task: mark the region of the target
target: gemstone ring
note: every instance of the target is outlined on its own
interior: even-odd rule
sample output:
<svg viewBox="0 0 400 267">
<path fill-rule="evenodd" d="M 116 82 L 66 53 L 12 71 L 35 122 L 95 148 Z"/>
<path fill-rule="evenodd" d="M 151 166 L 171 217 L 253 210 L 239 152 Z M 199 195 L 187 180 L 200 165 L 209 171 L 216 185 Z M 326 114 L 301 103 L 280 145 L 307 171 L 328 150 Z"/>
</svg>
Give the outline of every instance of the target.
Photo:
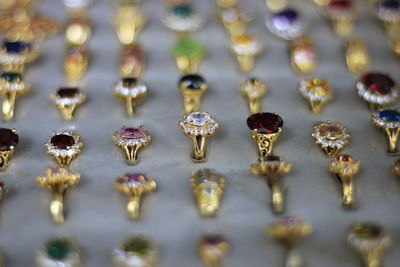
<svg viewBox="0 0 400 267">
<path fill-rule="evenodd" d="M 220 124 L 216 121 L 215 117 L 206 112 L 194 112 L 187 115 L 184 115 L 183 120 L 179 121 L 178 125 L 181 129 L 184 135 L 192 137 L 194 152 L 191 159 L 195 162 L 203 162 L 206 158 L 205 148 L 206 138 L 214 135 Z"/>
<path fill-rule="evenodd" d="M 219 16 L 220 19 L 225 28 L 230 34 L 231 36 L 245 34 L 248 23 L 254 20 L 254 14 L 253 14 L 247 10 L 246 10 L 240 5 L 235 5 L 235 6 L 228 8 L 221 9 Z"/>
<path fill-rule="evenodd" d="M 53 238 L 42 245 L 36 253 L 36 262 L 39 267 L 57 267 L 61 266 L 66 267 L 78 267 L 82 266 L 81 258 L 81 254 L 75 242 L 69 239 L 65 238 Z"/>
<path fill-rule="evenodd" d="M 356 85 L 356 89 L 357 93 L 363 100 L 369 104 L 369 108 L 374 111 L 385 107 L 391 104 L 398 98 L 399 94 L 395 81 L 388 75 L 382 73 L 376 72 L 370 72 L 361 76 L 361 78 L 357 81 Z"/>
<path fill-rule="evenodd" d="M 347 240 L 348 244 L 361 254 L 362 257 L 366 266 L 381 266 L 381 257 L 385 250 L 389 248 L 392 242 L 390 236 L 385 231 L 382 226 L 376 224 L 363 222 L 355 224 L 351 227 L 347 236 Z"/>
<path fill-rule="evenodd" d="M 156 246 L 153 241 L 143 236 L 135 235 L 121 242 L 112 252 L 112 259 L 115 267 L 135 267 L 139 266 L 146 267 L 155 267 L 159 260 L 159 250 Z"/>
<path fill-rule="evenodd" d="M 138 219 L 140 215 L 140 204 L 142 196 L 155 190 L 157 185 L 156 181 L 150 177 L 145 174 L 139 173 L 129 173 L 121 177 L 116 178 L 113 184 L 116 190 L 128 196 L 128 203 L 126 207 L 127 212 L 130 219 Z"/>
<path fill-rule="evenodd" d="M 281 185 L 281 181 L 280 176 L 290 172 L 292 168 L 292 164 L 284 162 L 280 157 L 270 156 L 262 159 L 259 163 L 251 165 L 251 170 L 253 174 L 258 175 L 264 176 L 272 192 L 271 196 L 271 200 L 273 211 L 277 214 L 283 213 L 285 208 L 284 192 Z"/>
<path fill-rule="evenodd" d="M 240 93 L 247 98 L 248 102 L 249 108 L 250 113 L 255 113 L 260 112 L 261 108 L 261 98 L 267 93 L 268 89 L 269 88 L 258 79 L 256 78 L 249 78 L 243 82 L 239 88 Z"/>
<path fill-rule="evenodd" d="M 205 22 L 203 18 L 195 10 L 191 3 L 184 3 L 182 4 L 174 5 L 170 8 L 168 13 L 164 19 L 163 24 L 170 30 L 180 36 L 184 36 L 192 33 L 197 31 L 202 28 Z"/>
<path fill-rule="evenodd" d="M 118 37 L 121 44 L 126 45 L 132 44 L 136 42 L 141 31 L 145 25 L 147 21 L 147 17 L 140 8 L 136 5 L 128 6 L 130 5 L 120 5 L 117 10 L 114 19 L 114 26 Z"/>
<path fill-rule="evenodd" d="M 231 41 L 229 45 L 230 50 L 236 57 L 238 61 L 239 65 L 240 71 L 245 73 L 250 72 L 254 67 L 255 57 L 262 53 L 263 47 L 262 42 L 254 36 L 249 34 L 243 34 L 241 35 L 236 35 L 231 37 Z"/>
<path fill-rule="evenodd" d="M 322 108 L 329 102 L 330 102 L 333 97 L 333 90 L 330 84 L 325 80 L 318 78 L 312 78 L 310 79 L 305 79 L 300 82 L 298 89 L 300 93 L 303 97 L 305 99 L 309 102 L 312 112 L 317 113 L 321 112 Z"/>
<path fill-rule="evenodd" d="M 39 186 L 46 188 L 50 190 L 52 194 L 52 199 L 50 203 L 49 209 L 54 223 L 59 224 L 64 223 L 64 197 L 66 193 L 67 189 L 79 183 L 80 179 L 80 174 L 66 167 L 57 167 L 53 168 L 47 168 L 43 176 L 36 177 L 36 181 Z"/>
<path fill-rule="evenodd" d="M 220 204 L 220 200 L 223 196 L 225 185 L 225 179 L 218 173 L 211 169 L 200 169 L 193 174 L 191 178 L 191 184 L 194 195 L 196 199 L 199 212 L 201 216 L 206 217 L 213 217 L 217 215 L 219 208 Z"/>
<path fill-rule="evenodd" d="M 139 83 L 137 79 L 129 77 L 130 78 L 123 78 L 120 82 L 115 85 L 113 93 L 114 93 L 115 97 L 126 105 L 127 112 L 129 116 L 132 116 L 134 112 L 134 107 L 142 103 L 145 99 L 147 95 L 148 90 L 146 85 Z"/>
<path fill-rule="evenodd" d="M 374 125 L 379 128 L 385 131 L 388 137 L 389 150 L 388 148 L 389 153 L 393 153 L 397 152 L 397 142 L 400 131 L 400 112 L 396 109 L 383 109 L 378 111 L 371 114 L 371 120 Z"/>
<path fill-rule="evenodd" d="M 64 58 L 64 73 L 67 80 L 72 84 L 77 84 L 82 78 L 86 72 L 88 67 L 89 54 L 89 50 L 86 44 L 68 44 L 66 50 Z"/>
<path fill-rule="evenodd" d="M 0 170 L 4 170 L 7 168 L 9 161 L 13 155 L 16 148 L 19 142 L 19 136 L 16 130 L 15 129 L 1 128 L 0 129 Z"/>
<path fill-rule="evenodd" d="M 206 54 L 206 50 L 204 46 L 199 42 L 193 39 L 189 38 L 181 38 L 173 47 L 171 51 L 176 60 L 177 67 L 182 74 L 190 74 L 197 73 L 201 62 Z"/>
<path fill-rule="evenodd" d="M 61 111 L 61 115 L 64 120 L 71 120 L 74 112 L 77 107 L 85 102 L 86 98 L 86 93 L 82 92 L 79 88 L 69 87 L 64 87 L 59 89 L 55 92 L 50 95 L 50 98 L 55 106 Z"/>
<path fill-rule="evenodd" d="M 222 266 L 223 259 L 229 251 L 230 245 L 227 239 L 223 235 L 214 233 L 204 233 L 200 238 L 198 242 L 197 248 L 200 256 L 204 262 L 208 267 L 217 266 Z"/>
<path fill-rule="evenodd" d="M 315 70 L 317 63 L 317 49 L 314 42 L 310 36 L 304 34 L 301 36 L 292 40 L 290 46 L 290 60 L 292 69 L 298 73 L 303 74 L 307 74 L 311 73 Z"/>
<path fill-rule="evenodd" d="M 258 146 L 260 157 L 260 161 L 267 157 L 272 156 L 273 152 L 273 147 L 279 136 L 282 131 L 283 121 L 281 117 L 277 113 L 259 112 L 260 113 L 251 114 L 247 119 L 247 124 L 251 132 L 253 138 Z"/>
<path fill-rule="evenodd" d="M 201 106 L 201 100 L 202 96 L 208 87 L 207 83 L 203 77 L 197 74 L 189 74 L 182 77 L 179 82 L 179 87 L 183 97 L 184 103 L 184 108 L 185 114 L 190 114 L 190 113 L 199 111 Z"/>
<path fill-rule="evenodd" d="M 37 58 L 39 54 L 39 50 L 37 46 L 31 43 L 20 41 L 5 41 L 2 46 L 0 50 L 0 64 L 5 72 L 12 72 L 23 73 L 25 65 L 32 62 Z"/>
<path fill-rule="evenodd" d="M 343 127 L 340 123 L 334 123 L 330 121 L 325 121 L 318 124 L 314 126 L 314 131 L 311 136 L 315 139 L 316 144 L 318 144 L 326 155 L 330 157 L 336 157 L 340 151 L 344 149 L 344 147 L 348 144 L 350 136 L 348 133 L 347 128 Z"/>
<path fill-rule="evenodd" d="M 151 137 L 148 133 L 142 126 L 138 127 L 129 127 L 123 126 L 119 131 L 115 132 L 112 138 L 116 145 L 124 150 L 126 154 L 128 164 L 132 165 L 136 165 L 138 162 L 138 151 L 143 148 L 147 146 L 151 141 Z"/>
<path fill-rule="evenodd" d="M 343 206 L 350 208 L 354 205 L 354 175 L 358 173 L 360 168 L 360 161 L 354 160 L 352 156 L 347 154 L 341 154 L 334 160 L 329 163 L 329 170 L 337 176 L 342 185 L 343 197 Z"/>
<path fill-rule="evenodd" d="M 325 7 L 325 15 L 331 20 L 335 33 L 339 36 L 348 36 L 353 31 L 354 25 L 355 15 L 356 17 L 354 3 L 350 0 L 330 0 L 328 4 Z"/>
<path fill-rule="evenodd" d="M 138 79 L 142 74 L 145 67 L 145 54 L 142 48 L 139 44 L 131 44 L 122 46 L 120 54 L 120 64 L 119 68 L 121 77 L 133 77 Z"/>
<path fill-rule="evenodd" d="M 400 2 L 397 0 L 382 0 L 378 1 L 375 1 L 375 13 L 379 20 L 380 20 L 384 23 L 386 30 L 386 31 L 390 37 L 394 37 L 398 36 L 399 32 L 398 25 L 400 21 Z"/>
<path fill-rule="evenodd" d="M 47 137 L 47 142 L 45 145 L 48 155 L 54 158 L 55 161 L 61 166 L 68 166 L 75 157 L 80 154 L 84 143 L 79 140 L 82 138 L 73 131 L 67 130 L 59 130 L 61 131 L 56 131 L 52 133 L 52 135 Z"/>
<path fill-rule="evenodd" d="M 272 16 L 267 19 L 266 23 L 267 27 L 271 33 L 284 40 L 291 40 L 295 39 L 299 37 L 303 34 L 304 30 L 304 23 L 299 13 L 293 9 L 289 8 L 272 14 Z"/>
<path fill-rule="evenodd" d="M 8 121 L 12 120 L 14 116 L 15 102 L 16 98 L 21 95 L 25 93 L 30 89 L 30 85 L 24 82 L 21 74 L 12 72 L 6 72 L 1 75 L 0 80 L 0 94 L 2 97 L 2 108 L 3 120 Z"/>
<path fill-rule="evenodd" d="M 370 63 L 370 58 L 367 47 L 366 46 L 364 42 L 360 39 L 355 37 L 352 37 L 347 39 L 345 46 L 345 52 L 346 64 L 349 71 L 356 74 L 356 73 L 360 73 L 365 71 L 368 67 Z"/>
</svg>

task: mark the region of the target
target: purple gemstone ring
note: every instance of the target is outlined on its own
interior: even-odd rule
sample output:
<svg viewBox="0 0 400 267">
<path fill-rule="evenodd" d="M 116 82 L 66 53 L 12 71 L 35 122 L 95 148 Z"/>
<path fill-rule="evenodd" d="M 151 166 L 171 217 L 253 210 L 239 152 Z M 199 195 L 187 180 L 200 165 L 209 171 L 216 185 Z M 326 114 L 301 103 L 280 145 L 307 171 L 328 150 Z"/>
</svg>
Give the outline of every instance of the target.
<svg viewBox="0 0 400 267">
<path fill-rule="evenodd" d="M 291 40 L 295 39 L 299 37 L 303 34 L 304 30 L 304 24 L 299 13 L 293 9 L 285 9 L 285 10 L 272 14 L 266 21 L 266 25 L 270 32 L 275 35 L 285 40 Z"/>
</svg>

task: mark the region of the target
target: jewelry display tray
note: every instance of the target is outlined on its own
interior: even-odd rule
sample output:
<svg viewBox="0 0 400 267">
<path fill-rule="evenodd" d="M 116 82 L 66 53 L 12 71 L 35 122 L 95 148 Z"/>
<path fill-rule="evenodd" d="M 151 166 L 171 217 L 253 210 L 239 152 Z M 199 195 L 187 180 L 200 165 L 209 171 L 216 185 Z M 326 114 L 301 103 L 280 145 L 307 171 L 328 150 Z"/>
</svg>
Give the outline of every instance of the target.
<svg viewBox="0 0 400 267">
<path fill-rule="evenodd" d="M 20 143 L 8 169 L 0 175 L 10 189 L 1 206 L 0 249 L 5 255 L 7 267 L 25 267 L 34 265 L 34 251 L 46 240 L 55 236 L 68 236 L 77 241 L 84 255 L 84 266 L 94 267 L 111 266 L 111 251 L 121 240 L 134 233 L 149 236 L 158 244 L 161 253 L 159 267 L 194 267 L 203 266 L 196 249 L 196 242 L 201 233 L 210 230 L 223 233 L 232 244 L 224 266 L 237 267 L 284 266 L 285 247 L 264 235 L 263 228 L 277 218 L 270 210 L 270 190 L 263 179 L 252 174 L 249 166 L 257 161 L 257 149 L 246 124 L 248 110 L 246 102 L 238 90 L 239 83 L 247 77 L 239 72 L 236 60 L 227 49 L 228 35 L 223 27 L 215 18 L 215 1 L 197 1 L 198 8 L 208 19 L 207 26 L 192 36 L 206 45 L 208 53 L 199 70 L 208 82 L 210 88 L 203 97 L 202 110 L 215 115 L 221 126 L 216 135 L 207 139 L 208 162 L 195 164 L 189 159 L 192 147 L 190 138 L 183 135 L 177 124 L 182 115 L 183 106 L 177 83 L 180 76 L 170 51 L 177 38 L 162 26 L 161 19 L 166 7 L 159 1 L 143 1 L 142 9 L 150 18 L 138 39 L 147 54 L 147 66 L 141 80 L 149 86 L 150 94 L 131 119 L 126 116 L 124 107 L 112 94 L 113 83 L 119 80 L 118 66 L 120 45 L 112 25 L 113 0 L 96 0 L 90 8 L 89 15 L 93 28 L 93 33 L 90 43 L 90 66 L 81 87 L 88 95 L 88 101 L 78 109 L 73 121 L 62 121 L 58 110 L 50 103 L 49 94 L 61 86 L 66 86 L 63 71 L 65 40 L 62 33 L 40 42 L 41 55 L 39 60 L 27 68 L 25 79 L 32 84 L 32 91 L 17 99 L 15 123 L 1 123 L 2 127 L 16 128 L 20 136 Z M 266 46 L 265 52 L 256 59 L 255 70 L 249 75 L 259 77 L 268 85 L 269 91 L 263 101 L 263 111 L 278 112 L 284 121 L 283 131 L 275 146 L 275 154 L 294 164 L 292 172 L 282 177 L 287 190 L 287 215 L 295 215 L 311 223 L 314 228 L 313 235 L 297 244 L 306 261 L 306 267 L 347 267 L 362 266 L 361 257 L 346 244 L 346 232 L 351 224 L 358 221 L 370 221 L 382 224 L 393 238 L 393 244 L 383 258 L 384 266 L 395 267 L 400 265 L 400 180 L 391 173 L 390 164 L 397 156 L 387 154 L 386 135 L 371 124 L 369 109 L 355 93 L 354 85 L 358 76 L 349 73 L 345 65 L 343 48 L 344 40 L 334 34 L 330 24 L 311 1 L 303 0 L 292 1 L 291 5 L 299 9 L 307 20 L 307 31 L 315 41 L 319 54 L 317 70 L 311 76 L 325 78 L 330 82 L 335 92 L 334 100 L 319 114 L 313 114 L 297 90 L 298 83 L 304 76 L 292 72 L 288 56 L 288 43 L 277 39 L 268 32 L 264 23 L 266 8 L 263 0 L 245 0 L 256 12 L 256 20 L 250 24 L 249 32 L 256 34 Z M 65 128 L 76 130 L 84 142 L 83 152 L 72 163 L 71 168 L 81 173 L 81 183 L 66 194 L 67 211 L 65 224 L 53 225 L 48 210 L 50 193 L 35 184 L 35 177 L 42 174 L 46 167 L 56 166 L 53 159 L 47 156 L 43 145 L 52 131 Z M 343 150 L 361 161 L 361 171 L 356 176 L 357 209 L 352 210 L 342 209 L 340 185 L 328 168 L 329 160 L 311 138 L 313 124 L 324 120 L 337 121 L 348 128 L 351 135 L 350 144 Z M 355 34 L 365 41 L 371 56 L 371 69 L 389 73 L 399 84 L 400 60 L 390 51 L 383 27 L 372 14 L 364 0 L 356 1 L 359 13 Z M 226 178 L 226 187 L 218 217 L 209 219 L 200 217 L 192 195 L 189 179 L 192 173 L 201 168 L 213 168 Z M 128 172 L 144 172 L 157 180 L 159 189 L 143 198 L 140 221 L 129 221 L 124 210 L 126 199 L 112 187 L 113 179 Z M 127 166 L 123 152 L 115 146 L 110 136 L 122 125 L 133 126 L 143 125 L 152 136 L 152 143 L 140 152 L 138 166 Z M 65 22 L 67 14 L 59 1 L 43 0 L 37 10 Z"/>
</svg>

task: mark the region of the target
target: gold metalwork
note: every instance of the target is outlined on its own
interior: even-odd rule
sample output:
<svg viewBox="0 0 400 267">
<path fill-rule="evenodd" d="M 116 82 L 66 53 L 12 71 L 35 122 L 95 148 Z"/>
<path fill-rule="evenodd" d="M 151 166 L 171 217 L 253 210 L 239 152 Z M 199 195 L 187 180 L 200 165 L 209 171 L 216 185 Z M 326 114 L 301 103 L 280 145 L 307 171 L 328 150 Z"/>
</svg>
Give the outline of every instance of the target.
<svg viewBox="0 0 400 267">
<path fill-rule="evenodd" d="M 118 37 L 121 43 L 125 45 L 135 43 L 142 29 L 146 23 L 147 18 L 144 14 L 138 7 L 134 5 L 130 6 L 122 5 L 117 10 L 116 15 L 114 19 L 114 22 Z"/>
<path fill-rule="evenodd" d="M 120 55 L 120 75 L 123 77 L 130 77 L 139 78 L 143 72 L 145 65 L 145 57 L 144 52 L 139 44 L 130 44 L 128 45 L 124 45 L 121 50 Z"/>
<path fill-rule="evenodd" d="M 317 57 L 317 50 L 311 37 L 307 35 L 303 35 L 291 41 L 290 56 L 290 60 L 292 68 L 297 72 L 303 74 L 307 74 L 311 73 L 315 70 L 317 62 L 316 63 Z"/>
<path fill-rule="evenodd" d="M 185 114 L 189 114 L 193 112 L 199 111 L 201 106 L 201 99 L 205 91 L 207 90 L 208 86 L 206 82 L 201 83 L 200 88 L 196 89 L 194 89 L 188 88 L 187 84 L 185 82 L 181 82 L 180 85 L 180 90 L 182 94 L 183 98 L 184 110 Z"/>
<path fill-rule="evenodd" d="M 128 202 L 126 208 L 126 210 L 130 219 L 139 219 L 140 213 L 140 205 L 142 196 L 155 190 L 158 185 L 154 179 L 143 174 L 127 174 L 123 177 L 116 178 L 113 184 L 116 190 L 124 194 L 128 197 Z M 137 176 L 137 180 L 133 181 L 131 180 L 130 176 Z"/>
<path fill-rule="evenodd" d="M 333 123 L 330 121 L 325 121 L 327 122 L 322 122 L 314 126 L 314 131 L 312 136 L 315 140 L 316 144 L 318 144 L 326 155 L 330 157 L 336 157 L 344 148 L 348 143 L 351 135 L 347 133 L 347 128 L 340 125 L 340 123 Z"/>
<path fill-rule="evenodd" d="M 143 236 L 135 235 L 123 241 L 113 250 L 112 257 L 114 267 L 131 267 L 135 266 L 150 267 L 156 267 L 159 260 L 159 250 L 156 246 L 153 241 Z"/>
<path fill-rule="evenodd" d="M 391 166 L 391 170 L 393 174 L 400 177 L 400 159 L 398 159 L 393 161 L 392 160 Z"/>
<path fill-rule="evenodd" d="M 369 66 L 370 60 L 369 54 L 366 46 L 362 40 L 357 38 L 349 38 L 346 43 L 345 48 L 345 54 L 347 69 L 353 73 L 358 73 L 365 72 Z"/>
<path fill-rule="evenodd" d="M 5 193 L 7 190 L 7 189 L 3 181 L 0 180 L 0 200 L 1 202 L 4 197 Z"/>
<path fill-rule="evenodd" d="M 274 145 L 278 138 L 283 128 L 279 128 L 278 132 L 274 133 L 267 134 L 258 132 L 257 129 L 251 131 L 253 138 L 255 141 L 257 143 L 260 155 L 260 160 L 273 155 L 273 149 Z"/>
<path fill-rule="evenodd" d="M 130 93 L 126 94 L 121 94 L 121 92 L 117 90 L 113 91 L 115 97 L 120 101 L 126 105 L 126 109 L 128 116 L 133 116 L 134 112 L 134 108 L 144 102 L 145 99 L 147 95 L 147 87 L 145 91 L 137 92 L 137 94 L 133 95 Z"/>
<path fill-rule="evenodd" d="M 192 175 L 191 180 L 191 184 L 194 196 L 196 197 L 197 204 L 200 215 L 204 217 L 213 217 L 217 215 L 220 205 L 220 200 L 224 192 L 225 184 L 225 179 L 218 173 L 211 169 L 200 169 Z"/>
<path fill-rule="evenodd" d="M 286 0 L 265 0 L 267 8 L 273 12 L 277 12 L 282 10 L 287 7 L 288 3 L 288 1 Z"/>
<path fill-rule="evenodd" d="M 281 186 L 281 182 L 280 175 L 285 174 L 290 172 L 292 168 L 292 164 L 284 162 L 280 157 L 269 157 L 259 161 L 259 163 L 251 165 L 251 170 L 253 174 L 258 175 L 266 176 L 266 180 L 272 192 L 272 207 L 274 212 L 278 214 L 283 213 L 285 208 L 284 192 Z"/>
<path fill-rule="evenodd" d="M 55 106 L 60 110 L 62 118 L 65 120 L 72 120 L 75 109 L 86 101 L 86 94 L 80 91 L 79 92 L 74 98 L 76 98 L 76 101 L 70 101 L 66 102 L 61 100 L 61 98 L 56 94 L 58 93 L 53 93 L 49 96 Z"/>
<path fill-rule="evenodd" d="M 398 38 L 400 35 L 400 21 L 395 21 L 391 22 L 387 21 L 388 22 L 384 22 L 384 24 L 386 31 L 387 35 L 391 38 Z"/>
<path fill-rule="evenodd" d="M 57 163 L 59 166 L 64 167 L 69 166 L 72 160 L 76 158 L 81 152 L 81 148 L 83 147 L 83 142 L 80 141 L 81 137 L 72 131 L 63 130 L 59 132 L 53 132 L 53 134 L 52 135 L 47 137 L 48 142 L 44 145 L 47 150 L 47 154 L 53 158 Z M 51 141 L 52 137 L 59 134 L 63 134 L 68 135 L 74 138 L 75 142 L 74 146 L 73 148 L 61 149 L 56 148 L 52 146 Z M 73 150 L 69 153 L 64 153 L 62 152 L 67 152 L 69 150 Z"/>
<path fill-rule="evenodd" d="M 399 56 L 400 56 L 400 37 L 396 37 L 398 38 L 393 38 L 391 41 L 391 48 L 394 53 Z"/>
<path fill-rule="evenodd" d="M 82 45 L 87 44 L 88 40 L 90 39 L 91 33 L 91 28 L 89 22 L 86 17 L 82 17 L 81 16 L 77 17 L 73 17 L 67 26 L 65 34 L 66 39 L 69 45 Z"/>
<path fill-rule="evenodd" d="M 36 181 L 39 185 L 43 187 L 51 190 L 52 194 L 52 199 L 50 205 L 50 212 L 52 216 L 54 223 L 61 224 L 64 222 L 64 197 L 67 189 L 76 184 L 80 181 L 80 174 L 67 168 L 61 167 L 54 168 L 49 168 L 45 170 L 45 175 L 36 177 Z"/>
<path fill-rule="evenodd" d="M 85 44 L 79 45 L 71 44 L 67 46 L 66 53 L 64 59 L 64 68 L 65 78 L 72 83 L 76 83 L 81 80 L 84 75 L 86 74 L 87 70 L 89 53 Z"/>
<path fill-rule="evenodd" d="M 310 79 L 302 80 L 298 88 L 303 98 L 307 100 L 313 113 L 320 113 L 325 105 L 331 101 L 333 97 L 333 90 L 329 82 L 323 79 L 317 78 L 312 78 Z"/>
<path fill-rule="evenodd" d="M 9 165 L 9 161 L 13 155 L 15 150 L 15 147 L 13 146 L 9 146 L 7 150 L 4 150 L 0 151 L 0 171 L 4 171 L 8 166 Z M 11 129 L 12 133 L 17 134 L 17 133 L 16 129 Z"/>
<path fill-rule="evenodd" d="M 261 81 L 256 78 L 250 78 L 252 79 L 248 79 L 242 83 L 239 89 L 242 95 L 243 95 L 247 98 L 249 106 L 250 113 L 255 113 L 260 112 L 261 108 L 261 98 L 267 93 L 268 87 L 261 82 Z"/>
<path fill-rule="evenodd" d="M 254 68 L 254 64 L 256 56 L 260 55 L 263 49 L 262 43 L 252 35 L 248 34 L 241 34 L 243 35 L 232 36 L 231 39 L 230 50 L 237 58 L 241 72 L 246 73 L 250 72 Z"/>
<path fill-rule="evenodd" d="M 29 91 L 30 87 L 27 83 L 23 82 L 22 75 L 16 74 L 16 79 L 10 82 L 3 79 L 0 80 L 0 94 L 2 97 L 2 112 L 4 121 L 11 121 L 14 117 L 15 101 L 17 97 Z"/>
<path fill-rule="evenodd" d="M 334 160 L 329 163 L 329 167 L 330 171 L 334 173 L 339 179 L 342 185 L 343 193 L 343 205 L 349 208 L 353 207 L 354 203 L 354 175 L 358 173 L 360 168 L 360 161 L 354 159 L 349 155 L 342 154 L 338 156 L 336 160 Z"/>
<path fill-rule="evenodd" d="M 219 234 L 207 233 L 200 237 L 198 244 L 198 251 L 200 256 L 204 262 L 207 267 L 222 267 L 223 259 L 228 252 L 230 247 L 229 243 L 225 237 Z"/>
<path fill-rule="evenodd" d="M 236 35 L 241 35 L 245 33 L 247 28 L 248 23 L 253 20 L 253 17 L 245 12 L 241 7 L 240 5 L 236 5 L 229 8 L 225 8 L 220 11 L 220 15 L 219 16 L 221 21 L 225 28 L 229 33 L 229 34 L 233 36 Z"/>
<path fill-rule="evenodd" d="M 312 233 L 312 228 L 310 224 L 303 221 L 295 217 L 285 217 L 266 227 L 264 232 L 269 236 L 284 244 L 288 249 L 285 267 L 298 267 L 303 266 L 303 259 L 301 255 L 295 247 L 295 246 L 298 241 L 307 237 Z"/>
</svg>

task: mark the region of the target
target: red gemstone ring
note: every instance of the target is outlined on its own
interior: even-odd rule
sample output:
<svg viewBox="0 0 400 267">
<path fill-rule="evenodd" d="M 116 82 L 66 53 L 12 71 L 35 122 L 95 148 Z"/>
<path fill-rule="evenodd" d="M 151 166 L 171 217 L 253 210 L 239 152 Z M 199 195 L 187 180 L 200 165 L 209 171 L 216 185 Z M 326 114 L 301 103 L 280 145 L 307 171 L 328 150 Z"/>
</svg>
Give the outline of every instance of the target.
<svg viewBox="0 0 400 267">
<path fill-rule="evenodd" d="M 47 142 L 45 146 L 47 150 L 47 154 L 55 159 L 56 162 L 61 166 L 68 166 L 75 157 L 80 154 L 84 143 L 80 141 L 80 136 L 73 131 L 67 130 L 62 130 L 60 131 L 55 131 L 52 135 L 47 137 Z"/>
<path fill-rule="evenodd" d="M 52 94 L 51 93 L 50 98 L 56 107 L 61 111 L 61 115 L 64 120 L 71 120 L 74 112 L 75 108 L 85 102 L 86 98 L 86 93 L 82 92 L 79 88 L 69 87 L 64 87 L 66 88 L 61 88 Z"/>
<path fill-rule="evenodd" d="M 9 160 L 10 160 L 19 141 L 19 137 L 16 130 L 14 129 L 0 128 L 0 170 L 3 170 L 7 168 Z"/>
</svg>

